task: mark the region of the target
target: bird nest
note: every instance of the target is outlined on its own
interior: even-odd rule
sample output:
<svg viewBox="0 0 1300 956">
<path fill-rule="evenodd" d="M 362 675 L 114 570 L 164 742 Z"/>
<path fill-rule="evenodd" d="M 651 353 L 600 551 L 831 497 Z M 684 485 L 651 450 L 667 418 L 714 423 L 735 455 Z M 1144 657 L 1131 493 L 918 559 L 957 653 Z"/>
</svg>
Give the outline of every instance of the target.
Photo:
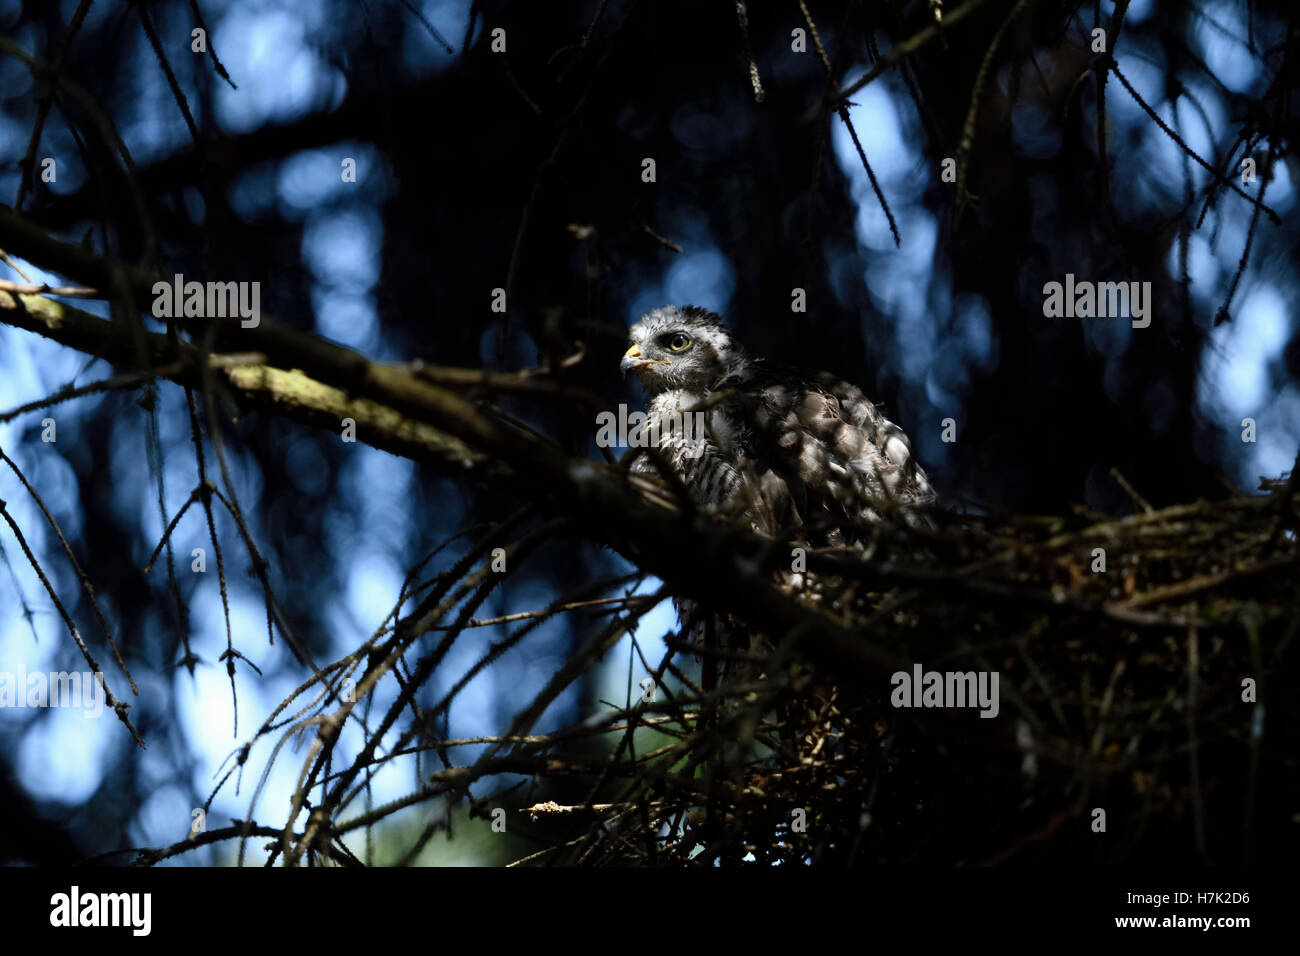
<svg viewBox="0 0 1300 956">
<path fill-rule="evenodd" d="M 1137 514 L 1113 519 L 1082 511 L 1066 516 L 937 515 L 933 528 L 881 521 L 865 551 L 810 551 L 807 566 L 819 579 L 819 603 L 870 655 L 862 669 L 830 667 L 798 633 L 770 635 L 745 647 L 675 640 L 655 697 L 614 729 L 617 733 L 557 761 L 551 800 L 528 808 L 548 845 L 531 862 L 662 865 L 1101 863 L 1127 861 L 1246 863 L 1275 853 L 1279 834 L 1293 829 L 1298 714 L 1292 699 L 1300 609 L 1296 575 L 1300 506 L 1293 480 L 1263 481 L 1263 495 L 1153 509 L 1137 498 Z M 688 648 L 705 656 L 701 679 L 684 664 Z M 575 784 L 570 759 L 589 761 L 588 777 Z"/>
</svg>

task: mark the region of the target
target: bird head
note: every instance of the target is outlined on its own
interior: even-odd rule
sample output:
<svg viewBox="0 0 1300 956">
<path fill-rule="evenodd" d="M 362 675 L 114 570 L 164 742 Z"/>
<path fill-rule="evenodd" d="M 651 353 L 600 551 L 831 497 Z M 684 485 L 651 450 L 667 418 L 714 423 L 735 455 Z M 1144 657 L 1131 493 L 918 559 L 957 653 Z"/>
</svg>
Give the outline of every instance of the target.
<svg viewBox="0 0 1300 956">
<path fill-rule="evenodd" d="M 650 393 L 672 389 L 709 390 L 741 356 L 741 351 L 722 324 L 721 317 L 705 309 L 693 306 L 678 307 L 669 305 L 650 312 L 630 328 L 631 346 L 623 356 L 620 366 L 625 375 L 630 370 Z"/>
</svg>

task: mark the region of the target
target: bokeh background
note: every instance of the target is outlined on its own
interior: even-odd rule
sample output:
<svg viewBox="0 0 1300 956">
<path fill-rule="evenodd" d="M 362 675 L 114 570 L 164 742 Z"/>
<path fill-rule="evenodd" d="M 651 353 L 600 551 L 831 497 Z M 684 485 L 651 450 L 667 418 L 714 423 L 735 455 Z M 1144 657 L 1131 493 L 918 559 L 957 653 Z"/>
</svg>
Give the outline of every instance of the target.
<svg viewBox="0 0 1300 956">
<path fill-rule="evenodd" d="M 160 274 L 260 282 L 264 312 L 376 358 L 514 370 L 583 355 L 559 375 L 617 405 L 642 401 L 616 371 L 629 321 L 667 301 L 720 311 L 753 353 L 835 372 L 859 384 L 901 424 L 946 501 L 980 510 L 1129 512 L 1134 504 L 1110 472 L 1114 468 L 1154 506 L 1244 490 L 1290 469 L 1300 438 L 1296 193 L 1296 11 L 1282 0 L 1124 4 L 1117 66 L 1162 125 L 1112 75 L 1100 120 L 1091 30 L 1114 24 L 1115 4 L 989 1 L 852 96 L 847 113 L 889 211 L 876 193 L 846 122 L 824 108 L 831 89 L 813 37 L 796 53 L 792 32 L 807 27 L 798 1 L 750 3 L 743 33 L 733 4 L 673 0 L 473 3 L 469 0 L 166 0 L 137 4 L 94 0 L 58 68 L 87 90 L 130 152 L 148 220 L 137 216 L 122 166 L 83 103 L 58 92 L 34 155 L 56 159 L 56 181 L 34 181 L 20 212 L 53 234 L 135 262 L 155 243 Z M 230 607 L 238 645 L 262 674 L 240 667 L 236 713 L 223 663 L 225 627 L 215 576 L 186 574 L 190 548 L 208 546 L 201 511 L 188 512 L 174 537 L 183 606 L 172 600 L 164 569 L 142 572 L 168 517 L 183 504 L 196 480 L 184 393 L 163 384 L 152 420 L 131 391 L 96 395 L 0 421 L 0 445 L 39 490 L 87 571 L 141 689 L 130 713 L 149 746 L 139 751 L 117 720 L 68 709 L 0 709 L 0 860 L 41 864 L 182 840 L 229 757 L 305 674 L 283 642 L 267 645 L 262 595 L 225 514 L 216 530 L 230 545 Z M 287 619 L 317 659 L 330 660 L 366 639 L 390 612 L 408 570 L 434 547 L 517 506 L 494 491 L 273 417 L 222 422 L 233 478 Z M 447 715 L 448 737 L 497 733 L 601 621 L 559 616 L 475 678 Z M 0 534 L 0 669 L 84 670 L 63 624 L 7 527 Z M 840 89 L 933 21 L 928 2 L 808 2 Z M 112 373 L 106 364 L 0 325 L 0 412 Z M 633 570 L 614 554 L 574 538 L 550 546 L 489 599 L 481 618 L 534 608 L 599 577 Z M 1151 281 L 1155 298 L 1153 324 L 1043 317 L 1043 285 L 1068 273 L 1094 281 Z M 0 57 L 0 202 L 15 203 L 39 102 L 52 85 L 8 54 Z M 88 604 L 44 519 L 12 473 L 0 468 L 0 493 L 85 634 L 96 634 Z M 0 0 L 0 35 L 52 63 L 81 2 Z M 588 683 L 555 704 L 537 728 L 544 733 L 630 693 L 627 639 Z M 509 409 L 578 453 L 597 457 L 591 411 L 509 400 Z M 499 863 L 528 848 L 493 839 L 480 823 L 424 847 L 419 863 Z M 264 739 L 212 805 L 209 827 L 245 817 L 272 748 Z M 302 760 L 275 760 L 252 816 L 278 826 Z M 507 629 L 469 631 L 427 691 L 443 694 Z M 1170 134 L 1240 186 L 1240 159 L 1252 156 L 1277 225 L 1192 159 Z M 395 762 L 373 778 L 376 806 L 417 787 L 414 762 Z M 636 633 L 647 657 L 658 657 L 675 617 L 664 602 Z M 388 824 L 417 832 L 440 807 L 419 805 Z M 206 847 L 168 864 L 228 863 L 230 847 Z M 969 203 L 940 174 L 947 157 L 962 164 Z M 435 569 L 465 553 L 461 538 L 440 552 Z M 44 416 L 57 419 L 57 442 L 40 441 Z M 513 782 L 495 777 L 475 785 L 483 797 Z M 490 309 L 495 288 L 508 291 L 505 316 Z M 206 29 L 207 53 L 191 51 L 193 29 Z M 765 94 L 759 102 L 749 72 L 750 49 Z M 807 312 L 791 311 L 792 289 L 805 290 Z M 1242 419 L 1255 419 L 1257 441 L 1242 442 Z M 356 182 L 340 177 L 343 159 L 356 160 Z M 22 262 L 34 281 L 64 281 Z"/>
</svg>

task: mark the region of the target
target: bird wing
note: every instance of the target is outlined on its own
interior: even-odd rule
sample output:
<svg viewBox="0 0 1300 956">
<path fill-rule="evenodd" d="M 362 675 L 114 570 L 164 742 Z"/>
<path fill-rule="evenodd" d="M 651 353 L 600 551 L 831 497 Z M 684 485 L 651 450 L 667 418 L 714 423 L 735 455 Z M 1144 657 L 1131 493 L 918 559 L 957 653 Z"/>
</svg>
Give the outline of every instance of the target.
<svg viewBox="0 0 1300 956">
<path fill-rule="evenodd" d="M 878 518 L 871 499 L 891 499 L 903 504 L 928 504 L 936 498 L 929 481 L 912 454 L 910 443 L 901 428 L 885 418 L 857 387 L 825 372 L 812 373 L 766 361 L 757 361 L 717 385 L 734 391 L 729 403 L 733 414 L 743 423 L 743 456 L 751 461 L 763 490 L 778 498 L 784 494 L 804 525 L 823 523 L 841 530 Z M 772 501 L 773 510 L 780 514 L 784 502 Z"/>
</svg>

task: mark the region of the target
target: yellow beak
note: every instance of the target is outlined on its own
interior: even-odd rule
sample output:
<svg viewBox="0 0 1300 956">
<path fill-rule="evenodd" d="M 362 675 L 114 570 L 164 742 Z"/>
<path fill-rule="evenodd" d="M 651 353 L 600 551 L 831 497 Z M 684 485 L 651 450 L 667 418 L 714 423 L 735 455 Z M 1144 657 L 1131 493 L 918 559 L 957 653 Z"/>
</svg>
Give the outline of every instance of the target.
<svg viewBox="0 0 1300 956">
<path fill-rule="evenodd" d="M 640 367 L 641 365 L 646 364 L 642 360 L 642 354 L 638 344 L 633 344 L 625 353 L 620 363 L 620 370 L 625 374 L 628 370 Z"/>
<path fill-rule="evenodd" d="M 654 365 L 671 365 L 671 362 L 664 360 L 644 360 L 639 345 L 633 344 L 625 353 L 620 363 L 620 369 L 625 375 L 627 371 Z"/>
</svg>

